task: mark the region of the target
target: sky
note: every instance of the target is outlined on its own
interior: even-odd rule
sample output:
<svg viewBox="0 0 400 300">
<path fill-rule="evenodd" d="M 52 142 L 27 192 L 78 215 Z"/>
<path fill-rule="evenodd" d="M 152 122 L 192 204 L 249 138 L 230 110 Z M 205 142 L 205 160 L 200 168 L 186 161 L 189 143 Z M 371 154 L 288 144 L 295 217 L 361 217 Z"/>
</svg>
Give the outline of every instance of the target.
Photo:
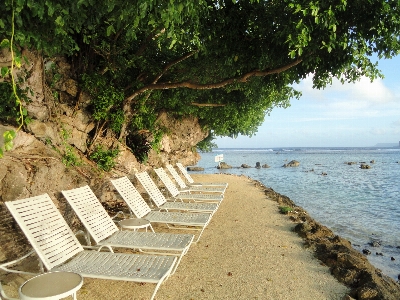
<svg viewBox="0 0 400 300">
<path fill-rule="evenodd" d="M 399 143 L 400 139 L 400 57 L 396 57 L 390 60 L 379 60 L 379 68 L 385 77 L 384 79 L 376 79 L 371 83 L 369 79 L 363 78 L 357 83 L 343 85 L 337 80 L 323 90 L 312 89 L 312 81 L 310 77 L 293 87 L 303 93 L 300 100 L 292 99 L 290 107 L 286 109 L 280 108 L 274 108 L 269 116 L 267 115 L 263 124 L 259 128 L 257 133 L 251 137 L 240 136 L 236 139 L 221 137 L 213 141 L 221 148 L 268 148 L 291 147 L 372 147 L 379 143 Z"/>
</svg>

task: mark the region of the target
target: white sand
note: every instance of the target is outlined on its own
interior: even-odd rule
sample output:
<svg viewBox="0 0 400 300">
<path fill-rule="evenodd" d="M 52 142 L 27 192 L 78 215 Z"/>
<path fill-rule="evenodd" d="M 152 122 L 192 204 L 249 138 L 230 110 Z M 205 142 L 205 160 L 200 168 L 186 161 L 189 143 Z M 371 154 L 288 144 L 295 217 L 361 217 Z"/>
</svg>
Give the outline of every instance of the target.
<svg viewBox="0 0 400 300">
<path fill-rule="evenodd" d="M 229 183 L 223 202 L 203 234 L 199 243 L 193 244 L 179 266 L 175 274 L 166 280 L 160 288 L 156 296 L 157 300 L 170 299 L 277 299 L 305 300 L 342 299 L 348 289 L 334 278 L 327 267 L 322 265 L 303 245 L 303 240 L 290 230 L 296 225 L 290 221 L 288 217 L 279 213 L 277 203 L 266 198 L 262 188 L 257 187 L 254 181 L 242 176 L 218 174 L 216 175 L 193 175 L 195 181 L 220 181 Z M 78 293 L 78 299 L 149 299 L 155 286 L 153 283 L 143 285 L 136 283 L 85 278 L 83 287 Z M 12 275 L 14 281 L 6 280 L 6 291 L 13 293 L 25 277 Z M 173 230 L 178 233 L 183 231 Z"/>
</svg>

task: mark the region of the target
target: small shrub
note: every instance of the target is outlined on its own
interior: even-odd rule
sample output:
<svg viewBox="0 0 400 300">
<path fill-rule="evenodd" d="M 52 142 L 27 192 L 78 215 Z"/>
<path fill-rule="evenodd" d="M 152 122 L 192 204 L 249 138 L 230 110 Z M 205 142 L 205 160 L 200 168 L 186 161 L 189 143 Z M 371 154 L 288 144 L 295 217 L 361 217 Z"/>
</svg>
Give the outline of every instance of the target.
<svg viewBox="0 0 400 300">
<path fill-rule="evenodd" d="M 97 163 L 97 165 L 100 169 L 105 171 L 107 172 L 109 171 L 115 166 L 116 162 L 115 160 L 118 156 L 120 152 L 121 151 L 117 148 L 113 149 L 105 150 L 102 146 L 98 145 L 95 151 L 91 154 L 90 153 L 90 158 Z"/>
<path fill-rule="evenodd" d="M 62 158 L 62 162 L 66 167 L 75 166 L 80 166 L 82 163 L 80 159 L 75 153 L 72 146 L 68 145 L 65 145 L 65 152 Z"/>
<path fill-rule="evenodd" d="M 69 138 L 71 133 L 63 127 L 60 133 L 62 139 L 62 143 L 65 149 L 62 159 L 62 163 L 67 167 L 74 166 L 79 166 L 83 163 L 82 162 L 78 156 L 76 154 L 72 146 L 67 143 L 69 142 L 67 142 Z"/>
<path fill-rule="evenodd" d="M 281 214 L 287 214 L 292 211 L 294 210 L 290 207 L 284 206 L 280 206 L 279 209 Z"/>
</svg>

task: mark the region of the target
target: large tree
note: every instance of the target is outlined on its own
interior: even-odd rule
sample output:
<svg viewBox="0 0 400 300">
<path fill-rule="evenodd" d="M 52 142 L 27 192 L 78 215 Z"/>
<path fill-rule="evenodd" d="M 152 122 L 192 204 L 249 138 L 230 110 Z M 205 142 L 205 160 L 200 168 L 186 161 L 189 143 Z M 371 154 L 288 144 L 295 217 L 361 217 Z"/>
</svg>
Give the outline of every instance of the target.
<svg viewBox="0 0 400 300">
<path fill-rule="evenodd" d="M 159 113 L 166 110 L 176 116 L 193 115 L 199 117 L 204 127 L 218 135 L 235 136 L 239 134 L 253 135 L 271 109 L 278 106 L 287 107 L 291 98 L 299 97 L 299 93 L 292 89 L 291 85 L 312 74 L 315 88 L 323 88 L 335 77 L 352 82 L 363 76 L 373 79 L 381 75 L 376 64 L 371 62 L 371 55 L 389 58 L 399 53 L 400 5 L 397 0 L 257 0 L 184 0 L 168 1 L 146 0 L 129 1 L 115 0 L 46 0 L 7 0 L 0 8 L 0 41 L 12 36 L 11 27 L 15 26 L 14 41 L 18 46 L 38 49 L 45 55 L 64 55 L 70 59 L 82 81 L 82 88 L 92 95 L 94 117 L 111 128 L 121 137 L 137 132 L 153 130 Z"/>
</svg>

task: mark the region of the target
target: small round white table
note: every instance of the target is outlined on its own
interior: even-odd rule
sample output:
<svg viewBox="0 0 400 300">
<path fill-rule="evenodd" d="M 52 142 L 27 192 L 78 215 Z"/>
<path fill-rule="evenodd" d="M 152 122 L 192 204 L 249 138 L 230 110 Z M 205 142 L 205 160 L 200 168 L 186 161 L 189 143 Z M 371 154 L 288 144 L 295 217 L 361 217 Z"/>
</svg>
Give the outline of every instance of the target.
<svg viewBox="0 0 400 300">
<path fill-rule="evenodd" d="M 125 219 L 118 222 L 118 224 L 121 228 L 121 230 L 126 229 L 130 229 L 134 231 L 136 231 L 139 229 L 145 228 L 147 233 L 147 228 L 150 228 L 153 233 L 154 231 L 151 225 L 151 224 L 148 220 L 139 218 L 132 218 L 130 219 Z"/>
<path fill-rule="evenodd" d="M 47 300 L 56 300 L 71 296 L 76 300 L 76 292 L 82 287 L 83 283 L 83 279 L 81 275 L 76 273 L 70 272 L 48 272 L 37 276 L 30 279 L 20 286 L 19 291 L 19 295 L 21 300 L 36 300 L 40 299 Z"/>
</svg>

